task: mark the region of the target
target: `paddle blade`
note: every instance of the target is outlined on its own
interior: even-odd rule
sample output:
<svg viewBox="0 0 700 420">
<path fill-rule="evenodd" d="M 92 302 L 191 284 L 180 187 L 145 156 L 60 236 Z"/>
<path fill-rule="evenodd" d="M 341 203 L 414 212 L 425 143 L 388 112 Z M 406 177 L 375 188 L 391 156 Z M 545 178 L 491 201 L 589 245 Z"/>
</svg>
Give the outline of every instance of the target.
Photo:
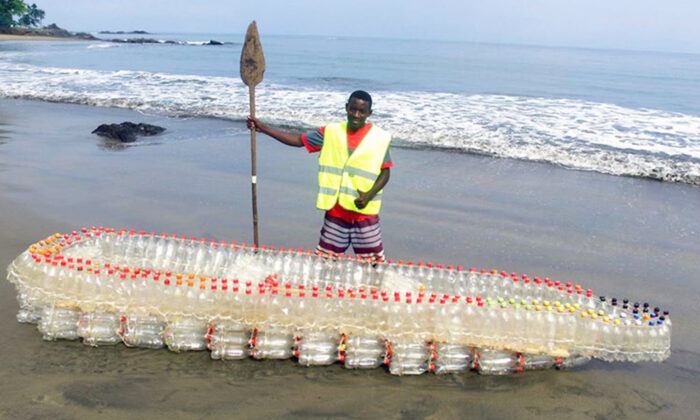
<svg viewBox="0 0 700 420">
<path fill-rule="evenodd" d="M 265 68 L 265 60 L 256 23 L 254 20 L 249 26 L 245 37 L 245 41 L 242 49 L 240 61 L 240 73 L 242 81 L 248 86 L 254 86 L 260 83 L 263 79 Z"/>
</svg>

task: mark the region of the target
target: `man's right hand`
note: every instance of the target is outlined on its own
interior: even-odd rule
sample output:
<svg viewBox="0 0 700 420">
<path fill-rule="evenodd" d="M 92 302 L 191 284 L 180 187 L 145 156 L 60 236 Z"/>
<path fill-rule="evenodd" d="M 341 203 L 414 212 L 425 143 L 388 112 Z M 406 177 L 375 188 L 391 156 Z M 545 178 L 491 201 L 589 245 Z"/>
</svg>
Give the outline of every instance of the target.
<svg viewBox="0 0 700 420">
<path fill-rule="evenodd" d="M 261 122 L 256 118 L 251 116 L 248 116 L 246 121 L 248 129 L 250 130 L 254 130 L 257 132 L 263 131 L 264 124 Z"/>
<path fill-rule="evenodd" d="M 246 123 L 249 130 L 255 130 L 256 132 L 260 132 L 277 140 L 286 145 L 297 147 L 303 147 L 302 134 L 285 132 L 268 126 L 256 118 L 251 116 L 247 116 Z"/>
</svg>

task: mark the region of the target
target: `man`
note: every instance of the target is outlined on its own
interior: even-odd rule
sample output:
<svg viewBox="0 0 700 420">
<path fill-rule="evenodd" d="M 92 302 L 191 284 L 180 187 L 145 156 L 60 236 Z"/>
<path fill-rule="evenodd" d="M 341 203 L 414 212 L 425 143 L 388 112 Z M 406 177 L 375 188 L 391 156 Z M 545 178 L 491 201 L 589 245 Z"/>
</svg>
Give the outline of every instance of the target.
<svg viewBox="0 0 700 420">
<path fill-rule="evenodd" d="M 265 134 L 289 146 L 304 147 L 311 153 L 319 152 L 319 189 L 316 207 L 326 212 L 317 250 L 331 256 L 345 252 L 351 244 L 356 255 L 380 261 L 385 259 L 378 214 L 381 206 L 382 190 L 389 180 L 392 163 L 389 151 L 391 137 L 389 133 L 367 122 L 367 118 L 372 114 L 372 98 L 366 91 L 358 90 L 351 94 L 346 104 L 347 122 L 330 124 L 320 129 L 302 134 L 282 131 L 268 126 L 255 118 L 247 117 L 248 128 Z"/>
</svg>

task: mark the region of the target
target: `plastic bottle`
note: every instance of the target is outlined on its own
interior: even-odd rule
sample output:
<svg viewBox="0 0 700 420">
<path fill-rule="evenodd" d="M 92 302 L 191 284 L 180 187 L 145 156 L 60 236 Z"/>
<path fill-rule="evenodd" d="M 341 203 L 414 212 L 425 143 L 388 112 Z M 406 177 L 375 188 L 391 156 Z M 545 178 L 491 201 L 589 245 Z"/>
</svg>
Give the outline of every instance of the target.
<svg viewBox="0 0 700 420">
<path fill-rule="evenodd" d="M 369 369 L 379 367 L 383 362 L 385 355 L 385 343 L 383 339 L 379 337 L 365 336 L 356 336 L 348 336 L 343 344 L 344 348 L 344 353 L 343 362 L 345 367 L 349 369 Z"/>
<path fill-rule="evenodd" d="M 506 375 L 522 371 L 522 367 L 518 362 L 519 360 L 516 354 L 511 352 L 493 349 L 483 348 L 476 348 L 474 354 L 474 366 L 480 375 Z"/>
<path fill-rule="evenodd" d="M 237 360 L 247 358 L 250 354 L 250 349 L 249 344 L 252 332 L 249 327 L 238 322 L 225 321 L 221 320 L 211 324 L 207 337 L 208 343 L 208 347 L 211 351 L 210 355 L 212 359 L 221 360 Z"/>
<path fill-rule="evenodd" d="M 297 332 L 296 337 L 296 349 L 294 354 L 298 359 L 299 364 L 306 366 L 331 365 L 338 359 L 338 355 L 340 336 L 337 331 L 320 331 L 312 329 L 304 329 Z"/>
<path fill-rule="evenodd" d="M 468 370 L 472 363 L 472 348 L 467 346 L 457 345 L 442 343 L 438 343 L 432 346 L 433 350 L 433 356 L 434 372 L 437 374 L 450 374 L 464 372 Z"/>
<path fill-rule="evenodd" d="M 390 346 L 391 352 L 389 368 L 389 372 L 394 375 L 419 375 L 428 371 L 430 367 L 431 351 L 430 347 L 425 342 L 411 342 L 391 341 Z"/>
</svg>

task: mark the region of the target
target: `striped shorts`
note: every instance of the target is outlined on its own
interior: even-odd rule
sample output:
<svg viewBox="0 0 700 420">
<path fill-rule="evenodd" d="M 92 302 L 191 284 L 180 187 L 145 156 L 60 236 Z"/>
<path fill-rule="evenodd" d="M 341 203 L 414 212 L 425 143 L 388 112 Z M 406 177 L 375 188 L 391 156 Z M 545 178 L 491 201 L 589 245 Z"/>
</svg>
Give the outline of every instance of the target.
<svg viewBox="0 0 700 420">
<path fill-rule="evenodd" d="M 384 260 L 384 250 L 381 238 L 381 231 L 378 217 L 359 221 L 346 221 L 326 214 L 324 220 L 317 249 L 322 253 L 334 255 L 335 254 L 344 253 L 351 244 L 356 255 L 364 258 L 369 257 L 379 261 Z"/>
</svg>

